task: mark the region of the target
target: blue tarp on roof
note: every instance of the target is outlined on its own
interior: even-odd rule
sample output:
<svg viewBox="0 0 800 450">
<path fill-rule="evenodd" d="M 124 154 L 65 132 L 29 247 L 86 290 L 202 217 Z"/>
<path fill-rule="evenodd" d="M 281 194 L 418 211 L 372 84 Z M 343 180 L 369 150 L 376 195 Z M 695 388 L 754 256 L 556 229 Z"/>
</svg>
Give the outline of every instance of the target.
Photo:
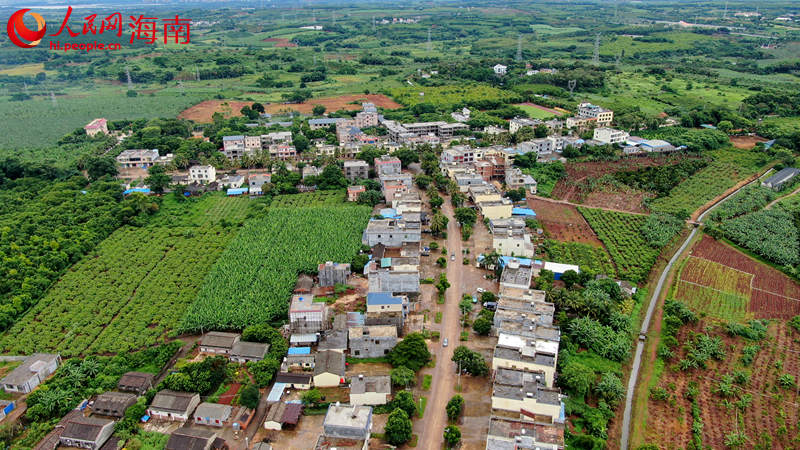
<svg viewBox="0 0 800 450">
<path fill-rule="evenodd" d="M 385 218 L 396 218 L 398 217 L 397 212 L 395 209 L 391 208 L 384 208 L 379 211 L 380 215 Z"/>
<path fill-rule="evenodd" d="M 288 355 L 310 355 L 311 349 L 310 347 L 292 347 L 288 349 Z"/>
<path fill-rule="evenodd" d="M 232 188 L 227 190 L 227 195 L 229 196 L 242 195 L 248 193 L 248 188 Z"/>
<path fill-rule="evenodd" d="M 402 304 L 402 298 L 398 297 L 395 297 L 388 292 L 375 292 L 367 294 L 367 305 L 383 305 L 398 304 Z"/>
<path fill-rule="evenodd" d="M 536 215 L 535 211 L 529 208 L 518 208 L 514 207 L 516 208 L 512 208 L 512 216 L 517 216 L 536 217 Z"/>
<path fill-rule="evenodd" d="M 123 195 L 128 195 L 134 192 L 137 192 L 145 194 L 148 194 L 152 191 L 148 188 L 130 188 L 132 189 L 128 189 L 123 192 Z"/>
<path fill-rule="evenodd" d="M 388 257 L 384 257 L 386 258 L 381 258 L 380 263 L 382 268 L 391 267 L 392 262 L 392 258 Z"/>
<path fill-rule="evenodd" d="M 771 140 L 764 142 L 764 148 L 767 149 L 768 149 L 773 146 L 776 141 L 774 138 L 773 140 Z"/>
</svg>

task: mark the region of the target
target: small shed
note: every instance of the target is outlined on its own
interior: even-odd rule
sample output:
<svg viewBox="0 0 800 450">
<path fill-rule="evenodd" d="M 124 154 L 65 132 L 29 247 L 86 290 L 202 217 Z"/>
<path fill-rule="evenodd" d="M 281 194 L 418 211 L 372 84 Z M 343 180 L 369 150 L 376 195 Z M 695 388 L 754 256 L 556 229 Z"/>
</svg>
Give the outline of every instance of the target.
<svg viewBox="0 0 800 450">
<path fill-rule="evenodd" d="M 268 343 L 262 343 L 241 341 L 237 341 L 233 346 L 230 355 L 230 360 L 234 362 L 245 363 L 252 361 L 259 361 L 263 360 L 270 347 Z"/>
<path fill-rule="evenodd" d="M 248 188 L 229 188 L 231 189 L 227 189 L 227 195 L 230 196 L 238 196 L 243 195 L 248 193 Z"/>
<path fill-rule="evenodd" d="M 110 391 L 97 396 L 91 408 L 93 413 L 106 416 L 117 417 L 123 417 L 126 409 L 137 402 L 137 398 L 136 394 Z"/>
<path fill-rule="evenodd" d="M 557 263 L 553 262 L 545 262 L 543 268 L 550 271 L 554 273 L 554 279 L 560 280 L 562 275 L 567 271 L 571 270 L 577 272 L 575 273 L 580 273 L 580 269 L 577 265 Z"/>
<path fill-rule="evenodd" d="M 149 373 L 132 371 L 124 374 L 120 379 L 117 386 L 120 391 L 132 392 L 141 395 L 145 392 L 153 387 L 154 374 Z"/>
<path fill-rule="evenodd" d="M 531 218 L 535 218 L 536 214 L 534 210 L 529 208 L 522 208 L 514 207 L 516 208 L 512 208 L 512 217 Z"/>
<path fill-rule="evenodd" d="M 265 429 L 278 431 L 284 428 L 285 425 L 293 426 L 297 424 L 302 413 L 302 404 L 296 403 L 277 402 L 271 404 L 268 408 L 264 424 Z"/>
<path fill-rule="evenodd" d="M 800 169 L 792 168 L 784 168 L 768 178 L 762 182 L 762 186 L 768 187 L 774 190 L 779 191 L 788 183 L 800 173 Z"/>
</svg>

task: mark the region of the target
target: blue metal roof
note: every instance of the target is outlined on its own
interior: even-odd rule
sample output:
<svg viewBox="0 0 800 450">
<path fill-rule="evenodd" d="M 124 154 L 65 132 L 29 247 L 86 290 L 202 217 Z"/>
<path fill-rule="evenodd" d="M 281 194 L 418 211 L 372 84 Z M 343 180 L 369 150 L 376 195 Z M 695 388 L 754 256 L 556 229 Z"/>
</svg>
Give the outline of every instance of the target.
<svg viewBox="0 0 800 450">
<path fill-rule="evenodd" d="M 223 141 L 228 141 L 241 140 L 245 139 L 243 135 L 235 135 L 233 136 L 225 136 L 223 137 Z"/>
<path fill-rule="evenodd" d="M 267 402 L 278 402 L 281 398 L 286 387 L 286 383 L 280 383 L 276 382 L 273 386 L 267 398 Z"/>
<path fill-rule="evenodd" d="M 288 349 L 288 355 L 310 355 L 311 349 L 310 347 L 292 347 Z"/>
<path fill-rule="evenodd" d="M 375 292 L 367 294 L 367 305 L 393 305 L 402 304 L 402 298 L 393 296 L 388 292 Z"/>
<path fill-rule="evenodd" d="M 231 196 L 232 195 L 240 195 L 248 193 L 248 188 L 232 188 L 227 190 L 227 195 Z"/>
<path fill-rule="evenodd" d="M 516 215 L 527 216 L 536 217 L 536 214 L 534 210 L 527 208 L 518 208 L 514 207 L 516 208 L 512 208 L 512 215 Z"/>
</svg>

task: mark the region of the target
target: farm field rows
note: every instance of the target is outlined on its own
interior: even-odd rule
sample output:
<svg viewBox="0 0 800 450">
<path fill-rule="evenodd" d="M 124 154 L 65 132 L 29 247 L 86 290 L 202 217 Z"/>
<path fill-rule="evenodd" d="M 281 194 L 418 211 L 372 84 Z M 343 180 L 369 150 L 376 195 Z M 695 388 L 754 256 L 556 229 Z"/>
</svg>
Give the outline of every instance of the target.
<svg viewBox="0 0 800 450">
<path fill-rule="evenodd" d="M 286 194 L 273 197 L 269 207 L 305 207 L 343 204 L 345 200 L 345 193 L 342 191 L 315 191 L 313 192 L 298 194 Z"/>
<path fill-rule="evenodd" d="M 603 248 L 576 242 L 560 242 L 553 240 L 547 240 L 546 245 L 548 260 L 568 264 L 575 264 L 579 266 L 582 272 L 585 271 L 595 274 L 605 274 L 612 277 L 616 276 L 616 271 L 612 262 L 607 252 Z"/>
<path fill-rule="evenodd" d="M 578 211 L 582 214 L 605 246 L 617 268 L 620 277 L 638 283 L 646 279 L 661 250 L 649 246 L 640 232 L 642 226 L 646 220 L 646 216 L 628 214 L 619 212 L 580 207 Z"/>
<path fill-rule="evenodd" d="M 187 331 L 213 328 L 220 329 L 241 329 L 248 325 L 284 319 L 287 312 L 291 294 L 298 273 L 302 271 L 314 272 L 318 263 L 328 261 L 349 262 L 359 249 L 361 234 L 371 213 L 371 207 L 344 205 L 337 207 L 331 206 L 296 208 L 269 208 L 263 217 L 251 219 L 223 253 L 208 275 L 195 302 L 191 305 L 183 319 L 181 329 Z"/>
<path fill-rule="evenodd" d="M 693 257 L 702 258 L 726 266 L 739 272 L 752 274 L 751 291 L 752 298 L 748 307 L 748 312 L 752 313 L 755 318 L 775 318 L 788 319 L 800 313 L 800 285 L 776 269 L 752 259 L 731 247 L 705 235 L 702 240 L 693 247 Z"/>
<path fill-rule="evenodd" d="M 759 341 L 730 337 L 719 327 L 711 327 L 710 335 L 720 337 L 727 352 L 721 361 L 710 360 L 707 369 L 692 369 L 684 371 L 665 368 L 655 388 L 664 389 L 670 398 L 656 401 L 652 396 L 647 400 L 647 425 L 644 432 L 646 442 L 657 443 L 660 448 L 687 448 L 692 438 L 692 402 L 685 397 L 692 384 L 697 388 L 698 419 L 702 422 L 701 437 L 703 448 L 730 448 L 725 445 L 726 440 L 737 431 L 743 433 L 744 443 L 740 448 L 792 448 L 800 433 L 796 425 L 800 417 L 797 390 L 782 388 L 778 382 L 778 376 L 788 373 L 796 376 L 800 370 L 796 355 L 800 350 L 800 334 L 784 322 L 774 321 L 768 325 L 767 337 Z M 710 324 L 702 320 L 691 326 L 684 326 L 677 335 L 678 342 L 686 342 L 692 339 L 693 333 L 706 333 Z M 750 379 L 743 385 L 731 383 L 725 392 L 734 392 L 726 398 L 719 394 L 722 379 L 736 372 L 744 373 Z M 744 349 L 757 349 L 750 365 L 743 363 Z M 686 350 L 680 349 L 672 362 L 686 356 Z"/>
<path fill-rule="evenodd" d="M 755 152 L 731 149 L 712 151 L 714 160 L 706 167 L 693 175 L 670 191 L 669 195 L 651 201 L 650 206 L 652 210 L 687 217 L 692 213 L 745 178 L 756 173 L 759 168 L 759 155 Z"/>
<path fill-rule="evenodd" d="M 574 206 L 535 198 L 528 198 L 527 202 L 529 207 L 533 209 L 537 212 L 537 219 L 551 238 L 558 241 L 571 242 L 578 242 L 598 247 L 602 247 L 602 243 L 583 217 Z"/>
<path fill-rule="evenodd" d="M 222 221 L 241 221 L 247 209 L 247 198 L 227 198 L 218 194 L 205 196 L 189 205 L 170 203 L 167 196 L 162 209 L 146 227 L 126 226 L 116 231 L 99 245 L 94 252 L 70 269 L 48 292 L 45 297 L 0 339 L 2 352 L 29 353 L 36 351 L 57 351 L 65 356 L 93 353 L 117 353 L 152 345 L 175 329 L 188 305 L 194 300 L 205 276 L 238 228 L 235 224 L 221 225 Z"/>
</svg>

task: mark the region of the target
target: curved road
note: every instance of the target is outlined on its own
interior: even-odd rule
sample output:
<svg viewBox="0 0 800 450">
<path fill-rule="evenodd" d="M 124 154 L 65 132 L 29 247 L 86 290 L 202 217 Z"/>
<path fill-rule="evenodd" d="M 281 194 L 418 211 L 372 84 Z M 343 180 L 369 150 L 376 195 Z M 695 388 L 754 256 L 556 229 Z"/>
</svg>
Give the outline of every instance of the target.
<svg viewBox="0 0 800 450">
<path fill-rule="evenodd" d="M 642 356 L 644 350 L 645 344 L 644 340 L 638 339 L 633 363 L 631 373 L 629 377 L 627 388 L 620 446 L 621 450 L 627 450 L 629 446 L 629 442 L 633 399 L 638 379 Z M 698 232 L 699 226 L 692 229 L 689 235 L 675 254 L 671 258 L 659 277 L 657 285 L 651 297 L 645 317 L 640 330 L 640 336 L 645 335 L 648 331 L 654 310 L 657 304 L 667 277 L 674 264 Z M 735 190 L 719 200 L 705 211 L 698 217 L 697 221 L 702 226 L 702 221 L 706 215 L 720 204 L 746 187 L 761 180 L 762 175 Z"/>
<path fill-rule="evenodd" d="M 441 447 L 443 440 L 443 431 L 447 423 L 445 408 L 447 403 L 455 393 L 454 388 L 457 382 L 457 374 L 452 359 L 454 345 L 458 347 L 461 328 L 460 323 L 461 314 L 458 305 L 464 288 L 462 284 L 462 245 L 460 231 L 454 216 L 454 211 L 448 197 L 444 197 L 445 202 L 442 206 L 442 213 L 449 218 L 446 246 L 448 263 L 446 273 L 451 286 L 446 292 L 446 300 L 442 310 L 441 334 L 439 342 L 432 343 L 431 353 L 436 355 L 436 365 L 434 370 L 430 393 L 423 421 L 418 419 L 416 426 L 419 437 L 417 448 L 426 449 L 435 449 Z M 445 337 L 449 342 L 448 347 L 442 347 L 441 343 Z M 450 257 L 452 253 L 456 253 L 456 260 L 451 262 Z"/>
</svg>

